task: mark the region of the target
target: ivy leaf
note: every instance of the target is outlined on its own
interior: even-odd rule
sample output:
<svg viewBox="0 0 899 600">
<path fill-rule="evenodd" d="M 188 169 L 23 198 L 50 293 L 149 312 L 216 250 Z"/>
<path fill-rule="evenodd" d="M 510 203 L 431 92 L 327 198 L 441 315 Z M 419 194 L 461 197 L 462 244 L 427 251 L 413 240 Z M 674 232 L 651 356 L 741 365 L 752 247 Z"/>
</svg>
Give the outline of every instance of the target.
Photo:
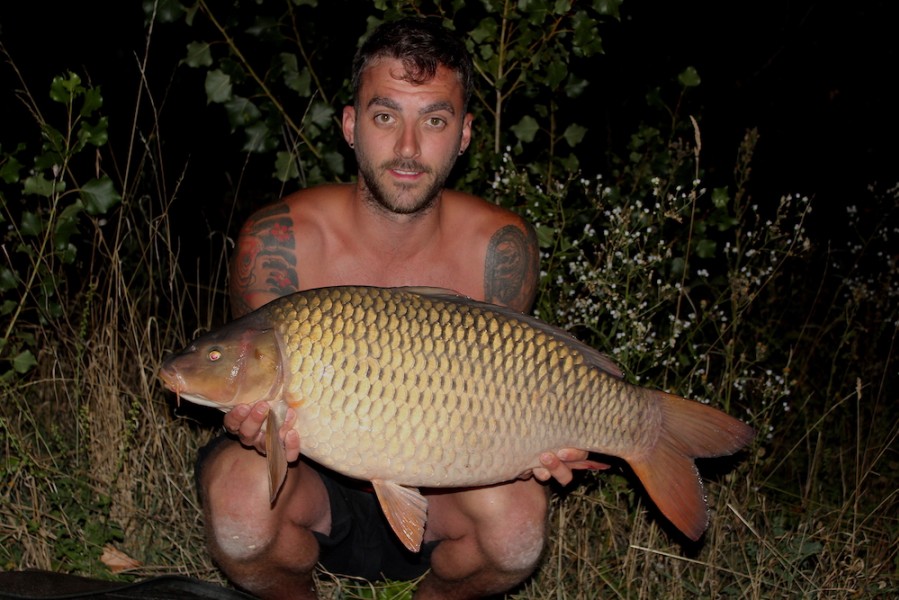
<svg viewBox="0 0 899 600">
<path fill-rule="evenodd" d="M 523 142 L 532 142 L 539 130 L 539 125 L 533 117 L 527 115 L 521 119 L 518 124 L 509 127 L 519 140 Z"/>
<path fill-rule="evenodd" d="M 187 55 L 182 62 L 190 67 L 207 67 L 212 66 L 213 62 L 211 51 L 211 45 L 207 42 L 199 42 L 195 41 L 187 44 Z"/>
<path fill-rule="evenodd" d="M 83 204 L 79 199 L 68 206 L 61 212 L 56 224 L 55 231 L 54 241 L 57 251 L 64 251 L 69 244 L 70 237 L 78 232 L 78 216 L 84 208 Z"/>
<path fill-rule="evenodd" d="M 620 19 L 620 14 L 619 9 L 623 0 L 594 0 L 593 5 L 593 9 L 600 14 L 614 17 L 616 19 Z"/>
<path fill-rule="evenodd" d="M 84 91 L 84 103 L 80 111 L 80 115 L 84 117 L 88 117 L 94 112 L 102 106 L 103 102 L 100 87 L 93 87 Z"/>
<path fill-rule="evenodd" d="M 716 208 L 723 208 L 727 206 L 730 200 L 727 187 L 718 187 L 713 189 L 711 197 L 713 203 Z"/>
<path fill-rule="evenodd" d="M 715 255 L 717 243 L 713 240 L 707 239 L 701 239 L 696 246 L 696 253 L 699 258 L 713 258 Z"/>
<path fill-rule="evenodd" d="M 43 196 L 49 198 L 55 191 L 62 192 L 65 188 L 63 180 L 56 182 L 48 180 L 40 173 L 36 175 L 26 178 L 24 182 L 23 191 L 25 195 L 33 194 Z"/>
<path fill-rule="evenodd" d="M 18 354 L 13 360 L 13 368 L 17 373 L 24 374 L 37 365 L 37 361 L 31 351 L 26 349 Z"/>
<path fill-rule="evenodd" d="M 51 83 L 50 94 L 50 98 L 55 101 L 64 104 L 68 104 L 74 95 L 83 92 L 83 88 L 81 85 L 81 78 L 76 74 L 70 72 L 67 78 L 60 76 L 54 77 Z"/>
<path fill-rule="evenodd" d="M 582 141 L 587 131 L 586 128 L 577 124 L 571 124 L 566 129 L 563 135 L 564 138 L 570 147 L 574 147 Z"/>
<path fill-rule="evenodd" d="M 274 176 L 281 182 L 286 182 L 298 177 L 299 173 L 296 157 L 291 153 L 283 151 L 278 151 L 276 155 Z"/>
<path fill-rule="evenodd" d="M 257 121 L 261 118 L 261 111 L 248 99 L 240 96 L 236 96 L 224 104 L 232 132 L 239 127 L 246 127 Z"/>
<path fill-rule="evenodd" d="M 121 201 L 121 197 L 115 188 L 108 176 L 103 176 L 102 178 L 93 180 L 81 187 L 81 196 L 85 209 L 89 214 L 94 215 L 106 214 L 110 209 Z"/>
<path fill-rule="evenodd" d="M 308 114 L 308 119 L 313 123 L 324 129 L 330 125 L 330 121 L 334 113 L 333 107 L 328 104 L 321 102 L 316 102 L 311 107 Z"/>
<path fill-rule="evenodd" d="M 247 138 L 243 147 L 243 151 L 260 153 L 272 150 L 277 146 L 277 142 L 273 137 L 266 124 L 262 121 L 258 121 L 250 126 L 245 128 Z"/>
<path fill-rule="evenodd" d="M 4 268 L 0 269 L 0 291 L 8 291 L 17 287 L 18 281 L 15 272 L 5 266 Z M 6 311 L 7 303 L 4 303 L 3 311 L 2 314 L 7 314 L 12 311 Z M 6 302 L 12 302 L 11 300 Z"/>
<path fill-rule="evenodd" d="M 0 166 L 0 179 L 9 184 L 19 181 L 20 177 L 20 172 L 24 166 L 13 156 L 8 156 L 6 160 Z"/>
<path fill-rule="evenodd" d="M 85 121 L 82 121 L 78 134 L 78 138 L 82 145 L 89 143 L 99 147 L 105 145 L 108 140 L 108 117 L 103 117 L 98 120 L 96 125 L 91 125 Z"/>
<path fill-rule="evenodd" d="M 205 89 L 207 96 L 207 104 L 212 103 L 222 103 L 226 102 L 232 98 L 232 85 L 230 76 L 217 69 L 208 72 L 205 81 Z"/>
<path fill-rule="evenodd" d="M 302 97 L 307 97 L 311 95 L 311 76 L 307 68 L 300 70 L 298 66 L 298 61 L 296 55 L 291 53 L 281 53 L 280 58 L 281 58 L 284 81 L 287 87 L 295 91 Z"/>
<path fill-rule="evenodd" d="M 697 71 L 694 67 L 690 66 L 678 75 L 678 81 L 685 87 L 695 87 L 699 85 L 701 81 Z"/>
</svg>

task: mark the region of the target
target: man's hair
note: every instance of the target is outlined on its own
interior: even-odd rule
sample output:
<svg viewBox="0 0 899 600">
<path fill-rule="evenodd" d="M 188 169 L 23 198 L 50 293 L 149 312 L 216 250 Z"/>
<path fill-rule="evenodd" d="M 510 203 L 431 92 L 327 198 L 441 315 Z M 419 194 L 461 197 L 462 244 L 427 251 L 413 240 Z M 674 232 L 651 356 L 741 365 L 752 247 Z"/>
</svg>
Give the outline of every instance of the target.
<svg viewBox="0 0 899 600">
<path fill-rule="evenodd" d="M 363 72 L 375 59 L 388 58 L 401 60 L 405 70 L 403 80 L 418 85 L 426 83 L 436 75 L 438 66 L 442 66 L 456 73 L 462 86 L 463 98 L 463 112 L 467 109 L 473 90 L 473 70 L 471 58 L 463 42 L 442 25 L 420 18 L 405 18 L 400 20 L 384 23 L 377 28 L 358 50 L 353 61 L 353 90 L 355 102 L 359 102 L 359 91 Z"/>
</svg>

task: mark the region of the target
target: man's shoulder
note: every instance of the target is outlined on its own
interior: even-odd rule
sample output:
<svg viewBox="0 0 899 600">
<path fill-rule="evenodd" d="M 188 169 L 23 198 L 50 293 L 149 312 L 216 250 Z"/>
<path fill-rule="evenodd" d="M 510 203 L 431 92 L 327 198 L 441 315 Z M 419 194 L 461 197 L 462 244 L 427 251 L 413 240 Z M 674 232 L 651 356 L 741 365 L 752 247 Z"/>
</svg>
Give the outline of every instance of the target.
<svg viewBox="0 0 899 600">
<path fill-rule="evenodd" d="M 522 227 L 530 227 L 525 219 L 518 213 L 475 195 L 455 190 L 446 190 L 444 198 L 446 206 L 453 217 L 462 218 L 471 225 L 475 219 L 480 219 L 487 226 L 493 225 L 497 229 L 510 224 Z"/>
<path fill-rule="evenodd" d="M 304 189 L 291 193 L 257 209 L 249 216 L 246 222 L 249 226 L 260 221 L 267 221 L 273 219 L 285 219 L 293 221 L 307 220 L 335 208 L 342 203 L 334 202 L 336 198 L 347 197 L 350 192 L 350 187 L 345 184 L 324 184 L 319 186 Z"/>
</svg>

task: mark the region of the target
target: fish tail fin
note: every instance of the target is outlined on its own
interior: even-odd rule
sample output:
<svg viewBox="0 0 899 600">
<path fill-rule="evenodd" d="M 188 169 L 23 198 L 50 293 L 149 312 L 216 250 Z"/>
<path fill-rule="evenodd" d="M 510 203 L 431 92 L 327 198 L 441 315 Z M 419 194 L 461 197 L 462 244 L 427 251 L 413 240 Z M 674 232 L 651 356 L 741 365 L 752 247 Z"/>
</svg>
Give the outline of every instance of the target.
<svg viewBox="0 0 899 600">
<path fill-rule="evenodd" d="M 627 461 L 660 511 L 681 531 L 692 540 L 698 540 L 707 528 L 709 517 L 702 481 L 694 462 L 694 458 L 722 456 L 732 454 L 747 445 L 755 435 L 751 427 L 715 408 L 660 391 L 646 390 L 655 396 L 661 411 L 661 430 L 654 446 L 639 457 Z"/>
</svg>

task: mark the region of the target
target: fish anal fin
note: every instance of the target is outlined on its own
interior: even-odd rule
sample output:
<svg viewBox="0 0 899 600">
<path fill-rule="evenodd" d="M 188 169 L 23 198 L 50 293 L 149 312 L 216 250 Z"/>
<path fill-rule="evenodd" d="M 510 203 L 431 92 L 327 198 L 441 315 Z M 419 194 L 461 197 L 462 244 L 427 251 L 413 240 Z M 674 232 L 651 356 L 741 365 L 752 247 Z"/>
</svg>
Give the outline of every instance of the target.
<svg viewBox="0 0 899 600">
<path fill-rule="evenodd" d="M 427 517 L 427 500 L 417 489 L 403 486 L 390 481 L 378 480 L 372 480 L 371 482 L 382 509 L 391 527 L 406 548 L 417 553 L 420 549 Z"/>
<path fill-rule="evenodd" d="M 266 418 L 266 456 L 269 480 L 270 502 L 274 503 L 287 475 L 288 463 L 283 445 L 279 436 L 279 431 L 284 420 L 284 415 L 287 406 L 280 402 L 278 406 L 274 406 L 270 409 Z"/>
<path fill-rule="evenodd" d="M 699 457 L 708 458 L 733 454 L 751 442 L 755 432 L 751 427 L 715 408 L 671 394 L 647 389 L 657 402 L 660 410 L 660 430 L 654 446 L 638 456 L 626 459 L 661 513 L 690 539 L 698 540 L 707 528 L 709 520 L 708 509 L 701 478 L 693 460 Z"/>
</svg>

